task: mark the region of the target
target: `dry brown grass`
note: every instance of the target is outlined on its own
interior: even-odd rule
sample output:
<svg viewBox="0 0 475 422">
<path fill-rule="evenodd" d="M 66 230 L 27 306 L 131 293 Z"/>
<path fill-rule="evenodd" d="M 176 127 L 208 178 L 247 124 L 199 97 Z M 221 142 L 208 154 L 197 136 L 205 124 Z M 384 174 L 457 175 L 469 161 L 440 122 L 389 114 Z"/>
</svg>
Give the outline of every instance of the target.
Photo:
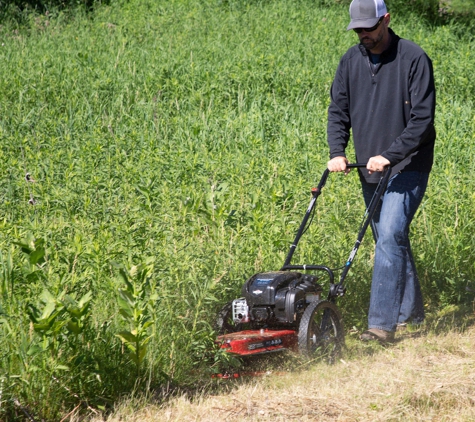
<svg viewBox="0 0 475 422">
<path fill-rule="evenodd" d="M 398 341 L 391 346 L 363 345 L 350 338 L 348 351 L 344 359 L 332 366 L 317 364 L 308 369 L 272 374 L 259 378 L 236 382 L 236 386 L 230 392 L 217 395 L 203 394 L 191 400 L 183 396 L 169 400 L 166 404 L 159 406 L 148 403 L 142 407 L 130 402 L 124 403 L 107 422 L 126 421 L 134 422 L 167 421 L 198 421 L 202 422 L 235 421 L 475 421 L 475 328 L 471 327 L 462 332 L 451 332 L 437 335 L 433 333 L 406 333 L 398 335 Z"/>
</svg>

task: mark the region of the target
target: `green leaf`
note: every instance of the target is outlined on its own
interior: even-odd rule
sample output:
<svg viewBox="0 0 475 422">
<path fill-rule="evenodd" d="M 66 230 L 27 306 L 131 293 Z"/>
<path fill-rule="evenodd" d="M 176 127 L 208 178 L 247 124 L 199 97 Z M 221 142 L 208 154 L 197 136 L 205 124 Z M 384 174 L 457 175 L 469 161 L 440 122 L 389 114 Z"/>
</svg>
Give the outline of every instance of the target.
<svg viewBox="0 0 475 422">
<path fill-rule="evenodd" d="M 40 310 L 33 305 L 28 303 L 26 311 L 29 316 L 31 321 L 34 322 L 38 322 L 38 321 L 41 317 L 41 315 Z"/>
<path fill-rule="evenodd" d="M 121 290 L 119 290 L 118 302 L 120 314 L 124 316 L 127 320 L 129 320 L 133 319 L 134 313 L 134 309 L 130 302 L 130 298 L 127 294 L 127 293 Z"/>
<path fill-rule="evenodd" d="M 29 356 L 33 356 L 38 354 L 42 352 L 42 348 L 36 345 L 31 345 L 33 346 L 30 346 L 27 352 L 28 357 Z"/>
<path fill-rule="evenodd" d="M 77 335 L 79 335 L 82 331 L 82 330 L 78 323 L 70 320 L 70 321 L 67 322 L 67 329 Z"/>
<path fill-rule="evenodd" d="M 155 322 L 152 320 L 150 320 L 146 322 L 142 325 L 141 330 L 142 331 L 146 330 L 149 326 L 150 326 Z"/>
<path fill-rule="evenodd" d="M 44 263 L 45 261 L 44 256 L 45 258 L 45 249 L 42 247 L 40 247 L 31 252 L 29 256 L 30 263 L 33 265 L 40 264 Z"/>
<path fill-rule="evenodd" d="M 151 335 L 144 339 L 140 342 L 140 346 L 143 347 L 147 345 L 150 341 L 152 339 L 153 335 Z"/>
<path fill-rule="evenodd" d="M 129 291 L 122 289 L 118 289 L 119 297 L 124 301 L 130 306 L 134 306 L 135 302 L 135 300 L 133 294 Z"/>
<path fill-rule="evenodd" d="M 116 334 L 116 336 L 120 338 L 121 338 L 122 341 L 128 343 L 136 343 L 138 339 L 137 338 L 135 335 L 128 331 L 122 331 Z"/>
<path fill-rule="evenodd" d="M 29 255 L 30 253 L 34 251 L 34 246 L 29 243 L 28 241 L 24 240 L 17 242 L 13 242 L 13 244 L 14 244 L 21 247 L 22 252 Z"/>
<path fill-rule="evenodd" d="M 145 356 L 147 351 L 147 347 L 146 345 L 142 345 L 139 350 L 138 357 L 138 364 L 140 364 L 143 360 Z"/>
<path fill-rule="evenodd" d="M 78 305 L 81 310 L 82 313 L 83 311 L 83 309 L 88 305 L 92 298 L 92 293 L 93 292 L 89 291 L 79 300 L 79 304 Z"/>
<path fill-rule="evenodd" d="M 133 293 L 134 289 L 132 285 L 129 280 L 129 276 L 124 268 L 120 268 L 119 273 L 119 275 L 124 283 L 126 284 L 127 288 L 131 293 L 132 291 Z"/>
<path fill-rule="evenodd" d="M 45 290 L 41 293 L 40 298 L 40 300 L 45 303 L 54 302 L 56 302 L 56 298 L 47 290 Z"/>
<path fill-rule="evenodd" d="M 37 331 L 45 331 L 49 329 L 51 325 L 49 322 L 40 322 L 38 323 L 34 323 L 33 326 L 34 330 Z"/>
<path fill-rule="evenodd" d="M 41 317 L 41 320 L 47 319 L 51 317 L 56 308 L 56 303 L 52 302 L 48 302 L 50 303 L 47 303 L 43 310 Z"/>
</svg>

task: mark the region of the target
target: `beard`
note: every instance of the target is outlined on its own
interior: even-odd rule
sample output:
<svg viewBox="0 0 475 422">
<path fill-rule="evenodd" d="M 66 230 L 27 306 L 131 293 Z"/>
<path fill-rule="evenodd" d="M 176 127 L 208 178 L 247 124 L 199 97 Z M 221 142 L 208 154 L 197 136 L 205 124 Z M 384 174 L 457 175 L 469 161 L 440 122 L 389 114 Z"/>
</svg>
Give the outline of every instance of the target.
<svg viewBox="0 0 475 422">
<path fill-rule="evenodd" d="M 384 35 L 382 31 L 381 31 L 379 35 L 375 38 L 374 39 L 370 37 L 366 36 L 360 39 L 360 43 L 364 48 L 368 50 L 372 50 L 376 48 L 381 42 L 383 38 Z"/>
</svg>

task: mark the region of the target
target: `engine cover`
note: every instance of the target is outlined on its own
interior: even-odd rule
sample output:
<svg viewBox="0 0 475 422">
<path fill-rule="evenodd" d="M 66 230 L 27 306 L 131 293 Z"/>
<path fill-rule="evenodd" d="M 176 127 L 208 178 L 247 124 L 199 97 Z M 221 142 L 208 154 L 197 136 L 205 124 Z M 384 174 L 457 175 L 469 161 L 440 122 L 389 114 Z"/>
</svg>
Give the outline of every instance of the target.
<svg viewBox="0 0 475 422">
<path fill-rule="evenodd" d="M 249 308 L 251 322 L 255 322 L 261 325 L 266 324 L 270 326 L 281 324 L 292 324 L 298 321 L 299 317 L 303 312 L 307 303 L 319 299 L 323 288 L 317 282 L 317 277 L 310 275 L 297 272 L 281 271 L 273 272 L 259 273 L 252 276 L 243 286 L 242 293 L 246 301 Z"/>
</svg>

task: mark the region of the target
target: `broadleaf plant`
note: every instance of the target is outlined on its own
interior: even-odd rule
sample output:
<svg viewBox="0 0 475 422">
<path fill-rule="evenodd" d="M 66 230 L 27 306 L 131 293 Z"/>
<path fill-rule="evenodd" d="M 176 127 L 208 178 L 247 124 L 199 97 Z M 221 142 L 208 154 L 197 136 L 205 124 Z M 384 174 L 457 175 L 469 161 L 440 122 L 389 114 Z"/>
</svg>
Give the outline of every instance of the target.
<svg viewBox="0 0 475 422">
<path fill-rule="evenodd" d="M 146 263 L 135 266 L 133 266 L 128 270 L 121 266 L 119 268 L 119 278 L 124 282 L 124 286 L 118 289 L 117 301 L 119 308 L 119 312 L 129 329 L 119 331 L 116 335 L 122 342 L 125 346 L 130 359 L 136 365 L 137 377 L 139 377 L 141 372 L 141 368 L 147 352 L 147 346 L 153 335 L 149 333 L 149 328 L 154 324 L 153 313 L 153 304 L 157 302 L 158 296 L 151 291 L 150 280 L 153 270 L 153 264 L 151 259 Z"/>
</svg>

